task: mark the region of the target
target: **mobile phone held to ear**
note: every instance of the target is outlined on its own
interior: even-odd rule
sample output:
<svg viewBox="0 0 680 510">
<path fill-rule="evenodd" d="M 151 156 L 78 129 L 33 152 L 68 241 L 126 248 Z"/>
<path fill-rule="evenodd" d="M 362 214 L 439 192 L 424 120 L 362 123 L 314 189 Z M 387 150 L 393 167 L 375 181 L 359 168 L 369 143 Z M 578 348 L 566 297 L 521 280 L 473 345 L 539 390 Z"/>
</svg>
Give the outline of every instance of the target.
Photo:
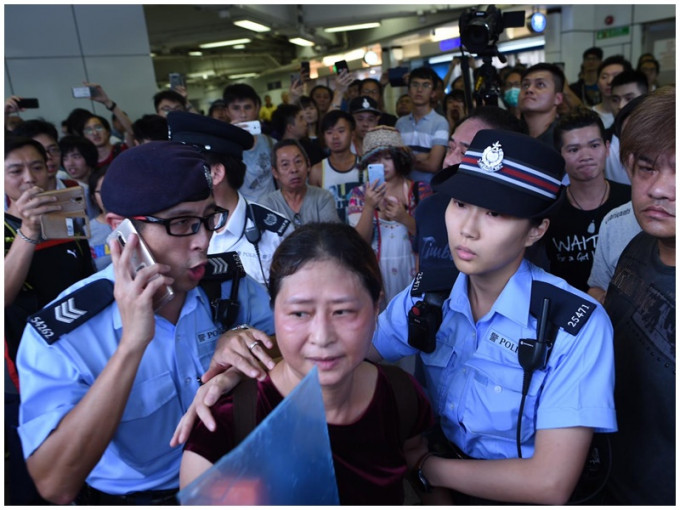
<svg viewBox="0 0 680 510">
<path fill-rule="evenodd" d="M 342 60 L 334 63 L 334 70 L 336 74 L 340 74 L 343 69 L 347 70 L 349 73 L 349 68 L 347 62 L 344 60 Z"/>
<path fill-rule="evenodd" d="M 39 108 L 39 102 L 37 98 L 21 98 L 17 103 L 18 107 L 24 109 L 35 109 Z"/>
<path fill-rule="evenodd" d="M 73 98 L 90 98 L 97 95 L 97 87 L 73 87 L 72 90 Z"/>
<path fill-rule="evenodd" d="M 252 135 L 257 135 L 261 134 L 261 125 L 260 121 L 254 120 L 256 121 L 250 121 L 233 124 L 247 131 Z"/>
<path fill-rule="evenodd" d="M 370 184 L 377 180 L 378 181 L 377 185 L 379 186 L 385 182 L 384 168 L 384 164 L 379 164 L 369 164 L 367 168 L 368 168 L 368 179 Z"/>
<path fill-rule="evenodd" d="M 131 258 L 131 265 L 130 270 L 133 278 L 141 269 L 156 264 L 148 248 L 140 235 L 132 223 L 129 219 L 124 219 L 118 226 L 107 238 L 107 243 L 114 241 L 119 243 L 122 249 L 124 248 L 132 234 L 137 235 L 139 242 L 137 249 L 133 254 Z M 165 286 L 156 293 L 153 298 L 153 305 L 154 311 L 157 311 L 174 297 L 174 292 L 170 286 Z"/>
<path fill-rule="evenodd" d="M 49 191 L 41 193 L 37 196 L 55 196 L 57 199 L 56 205 L 61 206 L 61 210 L 44 214 L 40 217 L 41 229 L 41 234 L 44 239 L 86 239 L 90 237 L 89 224 L 89 220 L 86 214 L 86 203 L 83 189 L 80 185 L 62 189 Z"/>
</svg>

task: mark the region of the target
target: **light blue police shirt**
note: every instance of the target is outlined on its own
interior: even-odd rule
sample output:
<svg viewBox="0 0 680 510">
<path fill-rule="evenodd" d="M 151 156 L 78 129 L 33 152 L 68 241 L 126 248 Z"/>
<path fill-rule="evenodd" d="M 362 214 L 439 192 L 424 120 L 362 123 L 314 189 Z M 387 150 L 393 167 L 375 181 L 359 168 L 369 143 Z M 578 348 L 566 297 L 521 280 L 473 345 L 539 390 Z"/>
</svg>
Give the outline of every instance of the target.
<svg viewBox="0 0 680 510">
<path fill-rule="evenodd" d="M 155 319 L 155 335 L 144 353 L 121 421 L 110 444 L 86 480 L 93 488 L 112 494 L 122 494 L 138 491 L 178 488 L 182 445 L 171 449 L 169 442 L 179 421 L 190 405 L 199 386 L 198 379 L 207 369 L 222 328 L 214 324 L 206 295 L 199 287 L 188 292 L 176 326 L 156 314 Z M 85 395 L 104 368 L 117 347 L 123 332 L 118 305 L 114 302 L 94 317 L 49 346 L 31 325 L 26 327 L 18 350 L 17 365 L 21 382 L 20 434 L 25 458 L 29 457 Z M 246 323 L 273 335 L 273 318 L 266 289 L 248 276 L 240 280 L 238 297 L 241 304 L 236 324 Z M 113 264 L 103 270 L 75 284 L 60 295 L 64 296 L 92 281 L 103 278 L 113 281 Z M 222 296 L 229 296 L 231 285 L 230 280 L 222 284 Z"/>
<path fill-rule="evenodd" d="M 616 418 L 613 395 L 614 381 L 613 328 L 605 310 L 589 296 L 568 285 L 565 281 L 546 272 L 525 260 L 508 282 L 489 312 L 475 324 L 468 299 L 468 276 L 461 273 L 443 306 L 444 318 L 436 337 L 436 349 L 428 355 L 408 346 L 407 314 L 418 298 L 410 297 L 410 287 L 398 294 L 380 315 L 373 343 L 384 359 L 391 361 L 418 352 L 425 368 L 427 390 L 446 436 L 471 457 L 486 459 L 517 458 L 516 435 L 524 372 L 519 364 L 517 351 L 520 338 L 536 338 L 536 319 L 528 313 L 532 280 L 544 281 L 582 297 L 594 306 L 592 314 L 576 337 L 559 329 L 546 369 L 534 371 L 526 401 L 521 426 L 522 456 L 526 458 L 533 456 L 535 430 L 581 426 L 591 427 L 597 432 L 616 432 Z"/>
</svg>

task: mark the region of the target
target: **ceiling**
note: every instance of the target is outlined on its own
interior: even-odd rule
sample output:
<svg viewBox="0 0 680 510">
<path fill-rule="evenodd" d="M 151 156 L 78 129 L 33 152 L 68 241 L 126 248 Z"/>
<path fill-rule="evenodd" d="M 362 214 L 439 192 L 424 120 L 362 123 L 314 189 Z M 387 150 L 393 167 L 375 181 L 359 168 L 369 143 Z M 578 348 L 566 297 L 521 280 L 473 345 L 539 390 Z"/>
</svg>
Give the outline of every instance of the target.
<svg viewBox="0 0 680 510">
<path fill-rule="evenodd" d="M 299 67 L 299 60 L 310 60 L 372 44 L 388 41 L 419 32 L 426 37 L 435 26 L 456 24 L 461 13 L 472 4 L 352 5 L 311 4 L 297 5 L 282 4 L 200 5 L 144 5 L 147 28 L 159 88 L 166 84 L 168 73 L 177 72 L 187 75 L 202 73 L 214 73 L 214 79 L 224 80 L 226 76 L 255 72 L 261 75 Z M 380 28 L 327 34 L 323 28 L 368 22 L 381 21 Z M 242 38 L 252 39 L 242 50 L 229 47 L 201 50 L 198 44 Z M 245 18 L 270 26 L 271 32 L 258 33 L 236 26 L 232 22 Z M 288 37 L 301 36 L 314 41 L 315 47 L 303 48 L 288 42 Z M 203 56 L 188 56 L 189 51 L 202 51 Z"/>
</svg>

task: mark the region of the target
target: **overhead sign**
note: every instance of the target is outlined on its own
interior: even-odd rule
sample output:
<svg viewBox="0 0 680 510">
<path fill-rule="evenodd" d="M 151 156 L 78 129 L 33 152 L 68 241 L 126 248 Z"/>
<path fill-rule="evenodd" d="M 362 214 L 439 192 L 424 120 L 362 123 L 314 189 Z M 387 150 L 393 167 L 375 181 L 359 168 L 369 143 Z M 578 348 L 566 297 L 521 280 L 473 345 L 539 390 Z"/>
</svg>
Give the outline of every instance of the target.
<svg viewBox="0 0 680 510">
<path fill-rule="evenodd" d="M 617 27 L 608 29 L 600 30 L 596 31 L 596 39 L 599 40 L 630 35 L 630 26 L 623 26 L 621 27 Z"/>
</svg>

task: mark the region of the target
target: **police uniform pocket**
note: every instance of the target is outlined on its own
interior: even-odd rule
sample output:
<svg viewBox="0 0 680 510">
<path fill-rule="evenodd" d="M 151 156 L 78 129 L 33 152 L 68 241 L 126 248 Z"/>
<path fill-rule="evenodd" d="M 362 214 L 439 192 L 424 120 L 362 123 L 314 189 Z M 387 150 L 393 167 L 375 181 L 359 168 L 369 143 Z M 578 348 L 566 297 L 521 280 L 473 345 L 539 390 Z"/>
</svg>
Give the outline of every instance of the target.
<svg viewBox="0 0 680 510">
<path fill-rule="evenodd" d="M 522 397 L 523 371 L 519 366 L 502 366 L 488 360 L 472 359 L 463 369 L 466 375 L 465 388 L 462 394 L 459 418 L 466 430 L 473 434 L 490 437 L 495 437 L 515 441 L 517 430 L 519 409 Z M 521 441 L 525 442 L 531 438 L 535 432 L 536 408 L 545 372 L 536 371 L 534 375 L 526 398 L 522 422 Z"/>
<path fill-rule="evenodd" d="M 135 381 L 120 424 L 114 437 L 113 442 L 123 460 L 142 472 L 150 468 L 148 463 L 170 451 L 169 442 L 182 414 L 174 383 L 169 372 L 166 372 L 141 381 Z"/>
</svg>

